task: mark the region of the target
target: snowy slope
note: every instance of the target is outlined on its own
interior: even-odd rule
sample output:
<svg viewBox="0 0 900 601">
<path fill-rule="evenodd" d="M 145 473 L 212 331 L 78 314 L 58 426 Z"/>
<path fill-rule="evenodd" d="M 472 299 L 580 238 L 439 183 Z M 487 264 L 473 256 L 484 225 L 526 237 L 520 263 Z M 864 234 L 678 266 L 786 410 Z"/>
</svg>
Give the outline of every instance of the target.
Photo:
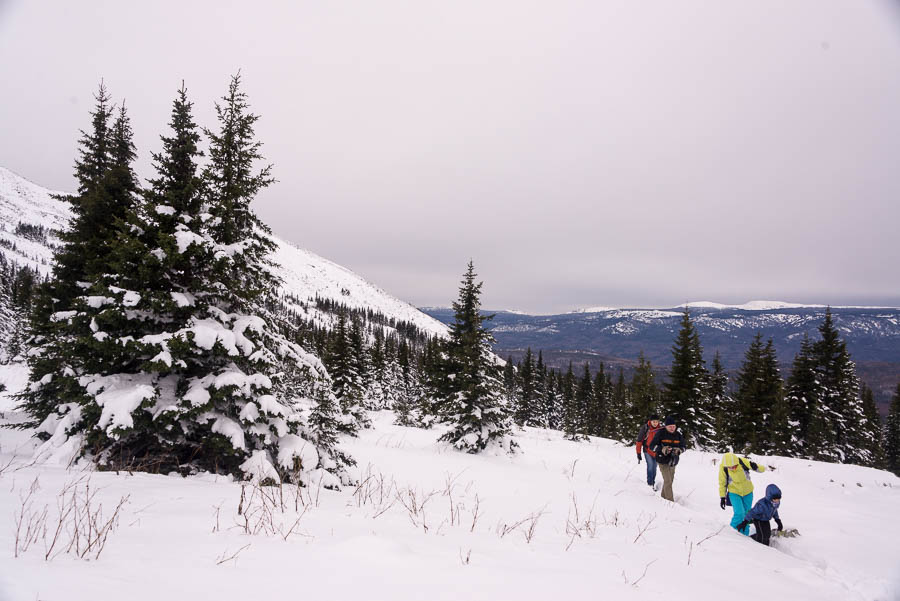
<svg viewBox="0 0 900 601">
<path fill-rule="evenodd" d="M 687 451 L 675 474 L 675 503 L 666 502 L 648 488 L 633 449 L 601 439 L 575 444 L 550 431 L 529 428 L 518 436 L 523 452 L 517 456 L 469 456 L 434 442 L 440 432 L 398 427 L 386 413 L 374 416 L 375 428 L 341 444 L 355 456 L 360 486 L 337 491 L 315 490 L 269 489 L 275 504 L 263 504 L 257 491 L 246 487 L 242 515 L 237 515 L 242 486 L 225 478 L 80 471 L 28 464 L 33 442 L 21 431 L 0 430 L 0 599 L 6 601 L 123 599 L 149 601 L 161 599 L 289 599 L 442 600 L 620 599 L 683 598 L 699 601 L 775 599 L 830 601 L 888 601 L 900 598 L 900 522 L 895 518 L 900 501 L 900 478 L 866 468 L 772 457 L 758 460 L 773 469 L 753 477 L 758 492 L 774 481 L 785 492 L 780 512 L 786 527 L 799 529 L 801 538 L 775 540 L 772 548 L 763 547 L 728 528 L 729 513 L 718 508 L 716 456 Z M 65 551 L 46 562 L 43 536 L 14 559 L 16 515 L 29 519 L 47 508 L 51 534 L 56 530 L 59 491 L 82 478 L 82 494 L 88 477 L 96 509 L 102 502 L 104 523 L 122 498 L 128 498 L 99 558 L 80 559 Z M 18 376 L 0 366 L 0 380 L 14 386 Z M 71 538 L 72 521 L 64 524 L 61 546 Z"/>
<path fill-rule="evenodd" d="M 311 252 L 274 237 L 278 247 L 272 258 L 279 266 L 275 271 L 282 280 L 284 291 L 310 300 L 317 296 L 334 299 L 352 308 L 369 308 L 400 321 L 412 323 L 427 334 L 444 336 L 447 332 L 446 326 L 437 320 L 423 313 L 411 305 L 392 296 L 380 288 L 368 282 L 353 272 Z"/>
<path fill-rule="evenodd" d="M 424 332 L 434 335 L 446 335 L 447 329 L 443 324 L 365 280 L 358 275 L 313 253 L 274 237 L 278 247 L 272 258 L 281 265 L 275 271 L 283 281 L 283 291 L 300 299 L 332 298 L 352 308 L 368 308 L 400 321 L 411 322 Z M 50 246 L 33 241 L 15 232 L 16 225 L 20 222 L 60 230 L 65 227 L 70 217 L 68 205 L 51 197 L 55 193 L 40 187 L 0 166 L 0 222 L 3 228 L 0 232 L 0 238 L 9 244 L 0 247 L 0 251 L 21 264 L 25 263 L 48 274 L 52 258 L 52 250 Z M 55 237 L 50 236 L 50 244 L 56 243 Z M 15 245 L 16 251 L 10 250 L 9 245 Z"/>
<path fill-rule="evenodd" d="M 52 233 L 45 244 L 16 233 L 17 224 L 39 225 L 57 231 L 63 229 L 69 221 L 70 213 L 66 204 L 51 197 L 52 194 L 61 194 L 43 188 L 0 166 L 0 239 L 4 243 L 0 248 L 0 252 L 21 265 L 27 265 L 43 274 L 49 273 L 53 254 L 52 246 L 59 242 Z"/>
</svg>

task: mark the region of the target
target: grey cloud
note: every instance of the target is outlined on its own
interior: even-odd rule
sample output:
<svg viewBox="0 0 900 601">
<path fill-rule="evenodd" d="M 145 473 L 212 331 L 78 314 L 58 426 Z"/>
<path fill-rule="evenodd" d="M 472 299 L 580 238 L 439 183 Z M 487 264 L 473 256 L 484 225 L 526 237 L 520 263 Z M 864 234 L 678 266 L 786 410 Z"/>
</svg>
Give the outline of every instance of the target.
<svg viewBox="0 0 900 601">
<path fill-rule="evenodd" d="M 0 163 L 48 187 L 69 189 L 77 130 L 86 126 L 95 86 L 103 76 L 115 98 L 126 99 L 135 127 L 142 176 L 150 177 L 149 152 L 158 149 L 174 91 L 185 79 L 202 123 L 213 124 L 212 101 L 223 93 L 229 74 L 242 68 L 267 158 L 275 164 L 279 184 L 262 194 L 256 208 L 280 235 L 361 273 L 401 298 L 420 304 L 448 304 L 470 256 L 485 280 L 485 306 L 551 311 L 590 305 L 662 306 L 693 300 L 741 302 L 757 298 L 840 304 L 900 304 L 900 251 L 893 238 L 900 213 L 900 110 L 900 12 L 888 1 L 806 0 L 788 3 L 648 2 L 441 2 L 388 0 L 376 3 L 71 2 L 7 2 L 0 6 L 0 78 L 7 92 L 0 106 Z"/>
</svg>

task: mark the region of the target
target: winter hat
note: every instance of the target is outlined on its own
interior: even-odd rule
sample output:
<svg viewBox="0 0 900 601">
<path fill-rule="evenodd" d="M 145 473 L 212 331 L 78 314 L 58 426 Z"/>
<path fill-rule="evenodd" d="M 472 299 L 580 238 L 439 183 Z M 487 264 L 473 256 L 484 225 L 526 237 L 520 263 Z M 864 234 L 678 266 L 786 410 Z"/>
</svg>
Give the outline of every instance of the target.
<svg viewBox="0 0 900 601">
<path fill-rule="evenodd" d="M 657 420 L 655 421 L 659 421 L 660 418 L 659 415 L 654 413 L 649 416 L 649 420 L 652 421 Z"/>
<path fill-rule="evenodd" d="M 722 463 L 724 467 L 730 467 L 738 465 L 738 457 L 733 453 L 729 452 L 724 455 Z"/>
<path fill-rule="evenodd" d="M 675 417 L 671 415 L 670 415 L 665 418 L 665 422 L 664 423 L 666 426 L 671 425 L 675 425 L 676 423 Z"/>
</svg>

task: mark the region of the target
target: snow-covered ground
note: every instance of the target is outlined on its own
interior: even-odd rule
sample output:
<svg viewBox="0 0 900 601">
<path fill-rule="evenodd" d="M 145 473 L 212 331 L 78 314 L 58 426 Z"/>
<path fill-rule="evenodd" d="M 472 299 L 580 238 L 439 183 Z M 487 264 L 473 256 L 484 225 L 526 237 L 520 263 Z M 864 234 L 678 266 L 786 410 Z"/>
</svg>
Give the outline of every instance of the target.
<svg viewBox="0 0 900 601">
<path fill-rule="evenodd" d="M 900 598 L 900 479 L 883 471 L 774 457 L 761 459 L 771 470 L 755 476 L 757 492 L 773 481 L 785 491 L 780 512 L 786 527 L 800 529 L 800 538 L 774 540 L 773 547 L 765 548 L 726 527 L 731 514 L 718 508 L 716 455 L 686 452 L 676 472 L 675 503 L 665 502 L 644 484 L 644 464 L 637 464 L 633 450 L 603 439 L 571 444 L 552 431 L 529 429 L 520 434 L 521 455 L 465 455 L 435 442 L 439 432 L 393 426 L 391 413 L 374 415 L 374 428 L 343 443 L 356 459 L 361 486 L 337 491 L 284 488 L 255 489 L 239 483 L 210 475 L 186 478 L 142 473 L 95 473 L 83 467 L 29 465 L 34 443 L 24 431 L 0 430 L 0 599 L 7 601 L 103 599 L 458 599 L 648 599 L 659 594 L 694 599 L 891 600 Z M 116 528 L 81 558 L 64 547 L 74 539 L 74 515 L 86 515 L 85 494 L 95 490 L 90 509 L 101 532 L 123 498 Z M 40 521 L 46 506 L 47 536 L 40 529 L 32 545 L 16 557 L 16 518 L 24 517 L 19 546 L 30 518 Z M 24 383 L 22 367 L 0 367 L 0 378 L 12 391 Z M 58 522 L 59 508 L 72 508 L 72 494 L 78 503 L 68 516 L 48 561 L 45 556 Z M 7 421 L 17 419 L 7 393 L 0 400 Z M 80 551 L 84 551 L 86 525 L 81 524 Z M 261 489 L 275 499 L 263 503 Z M 58 494 L 68 491 L 60 506 Z"/>
</svg>

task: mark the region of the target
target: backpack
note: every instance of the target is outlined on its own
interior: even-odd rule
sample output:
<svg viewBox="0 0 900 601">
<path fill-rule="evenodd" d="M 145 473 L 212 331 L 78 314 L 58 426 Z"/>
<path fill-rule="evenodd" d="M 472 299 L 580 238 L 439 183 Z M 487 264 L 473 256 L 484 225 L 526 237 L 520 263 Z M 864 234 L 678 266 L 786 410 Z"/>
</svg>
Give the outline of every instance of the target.
<svg viewBox="0 0 900 601">
<path fill-rule="evenodd" d="M 657 456 L 650 449 L 650 445 L 656 433 L 663 428 L 659 427 L 654 429 L 648 425 L 648 430 L 643 443 L 644 448 L 649 455 L 655 458 Z"/>
<path fill-rule="evenodd" d="M 725 475 L 726 482 L 725 485 L 725 503 L 727 507 L 732 505 L 728 491 L 728 487 L 730 483 L 731 479 L 728 468 L 724 466 L 722 468 Z M 738 458 L 739 464 L 744 470 L 745 476 L 748 481 L 752 481 L 751 476 L 751 471 L 748 466 L 743 463 L 742 459 L 746 459 L 750 462 L 749 458 Z"/>
</svg>

